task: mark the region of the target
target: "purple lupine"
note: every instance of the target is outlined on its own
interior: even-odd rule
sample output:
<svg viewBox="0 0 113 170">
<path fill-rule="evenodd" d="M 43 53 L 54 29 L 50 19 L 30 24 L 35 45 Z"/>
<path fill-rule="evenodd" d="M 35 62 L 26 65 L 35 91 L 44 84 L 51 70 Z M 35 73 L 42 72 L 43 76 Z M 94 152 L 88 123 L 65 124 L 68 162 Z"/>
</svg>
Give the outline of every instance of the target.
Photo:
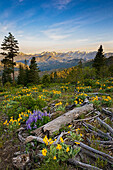
<svg viewBox="0 0 113 170">
<path fill-rule="evenodd" d="M 44 115 L 45 116 L 47 116 L 47 112 L 45 110 Z"/>
<path fill-rule="evenodd" d="M 31 127 L 29 123 L 27 126 L 28 127 L 26 128 L 31 130 Z"/>
<path fill-rule="evenodd" d="M 31 127 L 31 123 L 34 123 L 34 127 L 33 128 L 37 128 L 36 124 L 35 123 L 40 119 L 43 123 L 43 118 L 44 116 L 48 116 L 46 110 L 44 113 L 40 111 L 35 110 L 37 111 L 33 110 L 33 114 L 30 114 L 30 115 L 27 121 L 26 120 L 27 129 L 32 129 Z M 49 116 L 50 118 L 50 114 L 49 112 Z"/>
<path fill-rule="evenodd" d="M 36 129 L 37 128 L 36 123 L 33 128 L 34 129 Z"/>
<path fill-rule="evenodd" d="M 51 117 L 50 111 L 48 116 Z"/>
</svg>

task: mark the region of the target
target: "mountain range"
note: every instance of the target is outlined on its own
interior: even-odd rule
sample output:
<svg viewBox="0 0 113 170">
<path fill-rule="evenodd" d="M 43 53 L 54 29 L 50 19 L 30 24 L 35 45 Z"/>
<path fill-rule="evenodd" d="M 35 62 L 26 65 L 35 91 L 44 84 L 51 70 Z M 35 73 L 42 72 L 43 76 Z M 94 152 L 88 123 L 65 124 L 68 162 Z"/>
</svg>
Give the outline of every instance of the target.
<svg viewBox="0 0 113 170">
<path fill-rule="evenodd" d="M 31 58 L 34 57 L 36 58 L 36 61 L 38 66 L 41 71 L 49 70 L 63 68 L 68 68 L 77 65 L 80 60 L 82 60 L 83 63 L 88 61 L 94 59 L 94 56 L 95 58 L 97 52 L 96 51 L 90 52 L 86 52 L 74 51 L 71 51 L 63 53 L 51 52 L 43 52 L 39 54 L 25 54 L 21 52 L 15 57 L 15 60 L 17 64 L 17 68 L 21 62 L 22 63 L 24 64 L 25 59 L 27 60 L 27 64 L 30 65 Z M 113 56 L 113 53 L 105 53 L 106 58 Z M 3 56 L 0 56 L 0 60 L 4 59 L 3 58 Z"/>
</svg>

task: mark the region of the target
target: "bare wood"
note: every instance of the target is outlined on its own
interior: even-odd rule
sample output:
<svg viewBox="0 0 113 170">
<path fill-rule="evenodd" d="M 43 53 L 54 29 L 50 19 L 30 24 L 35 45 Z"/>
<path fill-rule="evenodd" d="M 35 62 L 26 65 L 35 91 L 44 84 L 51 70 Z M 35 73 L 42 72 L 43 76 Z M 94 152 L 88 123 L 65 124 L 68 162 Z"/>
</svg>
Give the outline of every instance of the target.
<svg viewBox="0 0 113 170">
<path fill-rule="evenodd" d="M 94 93 L 88 93 L 86 94 L 95 95 L 103 95 L 110 96 L 110 94 L 104 93 L 100 93 L 96 92 Z"/>
<path fill-rule="evenodd" d="M 103 152 L 97 150 L 93 148 L 88 146 L 89 145 L 86 145 L 83 143 L 79 141 L 75 140 L 75 142 L 78 142 L 80 146 L 80 147 L 84 149 L 84 152 L 88 153 L 87 152 L 88 150 L 89 154 L 93 156 L 93 157 L 97 157 L 94 155 L 97 154 L 100 158 L 101 156 L 104 160 L 108 160 L 106 161 L 112 164 L 113 164 L 113 157 Z M 93 153 L 93 154 L 92 155 L 92 153 Z"/>
<path fill-rule="evenodd" d="M 80 168 L 84 168 L 88 170 L 103 170 L 94 166 L 89 165 L 91 164 L 81 163 L 83 162 L 78 161 L 75 159 L 68 159 L 68 163 L 72 165 L 79 166 Z"/>
<path fill-rule="evenodd" d="M 85 121 L 94 119 L 100 116 L 102 114 L 99 112 L 98 111 L 96 116 L 95 116 L 83 119 L 75 120 L 73 122 Z"/>
<path fill-rule="evenodd" d="M 113 120 L 113 112 L 110 111 L 104 108 L 102 108 L 102 112 L 111 117 L 111 120 Z"/>
<path fill-rule="evenodd" d="M 111 134 L 113 137 L 113 129 L 107 124 L 98 117 L 97 119 L 99 123 L 107 129 Z"/>
<path fill-rule="evenodd" d="M 30 135 L 31 136 L 28 136 L 25 140 L 25 144 L 34 140 L 36 140 L 41 143 L 45 143 L 41 137 L 38 137 Z"/>
<path fill-rule="evenodd" d="M 73 110 L 69 111 L 66 113 L 53 120 L 50 122 L 49 122 L 41 127 L 37 129 L 32 131 L 32 133 L 35 133 L 38 137 L 42 132 L 42 128 L 44 133 L 47 131 L 49 131 L 50 136 L 51 134 L 52 136 L 53 132 L 58 131 L 59 131 L 59 130 L 62 126 L 63 125 L 69 124 L 70 123 L 75 119 L 76 119 L 82 114 L 88 113 L 89 111 L 93 111 L 94 107 L 93 109 L 93 104 L 88 104 L 90 105 L 85 105 L 81 107 L 74 108 Z"/>
<path fill-rule="evenodd" d="M 105 139 L 106 138 L 108 138 L 108 140 L 112 140 L 112 137 L 107 133 L 105 133 L 97 128 L 96 127 L 96 131 L 94 131 L 95 129 L 95 127 L 90 124 L 87 123 L 83 123 L 84 126 L 88 128 L 86 129 L 89 130 L 89 131 L 94 133 L 95 135 Z"/>
<path fill-rule="evenodd" d="M 108 145 L 113 145 L 113 140 L 111 141 L 104 141 L 96 140 L 91 141 L 94 142 L 101 144 Z"/>
</svg>

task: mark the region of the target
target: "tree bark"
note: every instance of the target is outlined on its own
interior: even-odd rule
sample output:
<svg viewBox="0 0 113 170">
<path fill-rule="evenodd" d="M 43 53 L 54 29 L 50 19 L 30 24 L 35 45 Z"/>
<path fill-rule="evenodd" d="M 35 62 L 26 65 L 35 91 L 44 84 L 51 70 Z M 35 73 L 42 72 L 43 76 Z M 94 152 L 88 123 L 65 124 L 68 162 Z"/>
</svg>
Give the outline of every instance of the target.
<svg viewBox="0 0 113 170">
<path fill-rule="evenodd" d="M 76 119 L 82 114 L 88 113 L 88 112 L 93 110 L 94 108 L 93 109 L 93 104 L 88 104 L 90 105 L 81 106 L 83 107 L 78 107 L 62 115 L 48 123 L 37 129 L 32 131 L 32 133 L 34 133 L 38 136 L 42 134 L 42 131 L 45 135 L 46 131 L 47 133 L 48 131 L 51 136 L 53 133 L 53 132 L 58 131 L 59 131 L 59 130 L 62 126 L 62 125 L 66 126 L 65 125 L 70 123 L 75 119 Z"/>
</svg>

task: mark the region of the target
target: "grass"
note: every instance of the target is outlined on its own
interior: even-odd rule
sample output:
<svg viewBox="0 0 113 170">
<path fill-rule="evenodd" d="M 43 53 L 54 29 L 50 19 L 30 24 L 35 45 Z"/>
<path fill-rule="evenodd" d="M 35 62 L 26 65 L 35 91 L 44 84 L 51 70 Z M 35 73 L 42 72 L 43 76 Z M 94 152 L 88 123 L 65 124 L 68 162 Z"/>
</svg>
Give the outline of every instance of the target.
<svg viewBox="0 0 113 170">
<path fill-rule="evenodd" d="M 35 108 L 39 109 L 39 104 L 36 103 L 37 97 L 38 96 L 44 95 L 46 97 L 45 100 L 46 104 L 44 106 L 41 101 L 40 106 L 40 108 L 43 109 L 43 107 L 48 106 L 49 106 L 53 103 L 55 104 L 61 102 L 64 104 L 59 107 L 58 106 L 55 112 L 54 111 L 54 116 L 51 118 L 54 119 L 59 116 L 66 112 L 65 110 L 65 106 L 73 104 L 74 98 L 75 97 L 73 85 L 69 85 L 68 87 L 69 87 L 67 91 L 63 91 L 59 97 L 53 97 L 50 95 L 46 95 L 43 93 L 41 88 L 37 86 L 36 89 L 36 91 L 30 87 L 28 92 L 22 92 L 22 89 L 24 88 L 15 88 L 5 89 L 5 92 L 2 93 L 1 91 L 0 96 L 0 120 L 1 118 L 0 127 L 0 148 L 5 155 L 1 154 L 0 160 L 2 163 L 3 159 L 6 159 L 6 153 L 3 148 L 7 148 L 7 151 L 10 156 L 9 157 L 11 161 L 12 157 L 12 154 L 10 149 L 8 149 L 6 143 L 8 143 L 13 152 L 19 151 L 21 146 L 16 135 L 15 131 L 9 132 L 7 128 L 3 126 L 3 122 L 7 119 L 8 119 L 8 115 L 6 114 L 9 110 L 9 108 L 3 110 L 3 105 L 6 106 L 9 102 L 8 100 L 10 99 L 10 104 L 13 108 L 15 106 L 14 101 L 20 102 L 19 103 L 18 108 L 21 107 L 19 108 L 23 107 L 21 103 L 21 99 L 16 99 L 14 98 L 20 94 L 21 94 L 21 96 L 25 95 L 27 99 L 27 94 L 29 94 L 31 93 L 33 99 L 30 104 L 31 106 L 33 105 L 32 101 L 34 101 L 34 105 L 35 107 L 29 108 L 30 111 L 34 111 L 32 110 Z M 61 170 L 65 169 L 67 170 L 69 167 L 68 168 L 66 164 L 63 165 L 62 163 L 62 166 L 58 164 L 56 166 L 52 161 L 51 165 L 45 164 L 40 164 L 42 165 L 34 168 L 43 169 L 45 169 L 45 167 L 51 169 L 55 169 L 54 167 L 55 165 L 56 169 L 62 169 Z M 89 137 L 91 141 L 92 140 L 96 140 L 99 139 L 100 141 L 100 138 L 93 135 L 87 134 L 83 126 L 77 125 L 76 124 L 76 128 L 79 128 L 79 126 L 81 130 L 80 132 L 82 133 L 84 137 L 84 141 L 83 142 L 87 144 L 87 142 L 85 139 L 85 137 Z M 106 148 L 101 147 L 97 144 L 93 143 L 91 145 L 92 147 L 101 151 L 109 154 L 109 150 L 106 150 Z M 55 89 L 58 91 L 60 91 L 62 85 L 56 84 L 55 86 L 52 84 L 53 85 L 48 88 L 44 88 L 44 89 L 49 91 L 50 92 Z M 92 125 L 106 133 L 107 131 L 104 127 L 100 126 L 98 122 L 96 120 L 90 124 L 92 124 Z M 102 162 L 104 161 L 100 160 L 97 160 L 94 165 L 98 167 L 104 168 L 103 167 L 107 164 Z M 4 165 L 5 169 L 10 168 L 11 166 L 10 162 L 5 162 L 4 160 Z M 62 129 L 61 127 L 60 132 L 63 131 L 69 131 L 68 125 L 66 126 L 62 126 Z M 111 126 L 112 126 L 112 123 L 110 119 L 109 118 L 105 121 Z M 102 106 L 97 104 L 96 108 L 100 110 L 102 109 Z M 17 117 L 18 117 L 19 111 L 18 109 L 18 112 L 14 112 L 14 116 Z M 82 114 L 79 118 L 80 119 L 84 119 L 86 115 Z M 110 95 L 113 101 L 113 93 L 113 92 L 109 92 Z M 9 95 L 9 99 L 7 97 L 5 100 L 4 96 L 6 95 Z M 55 134 L 54 132 L 54 136 L 59 134 L 59 132 L 58 130 Z M 92 93 L 97 91 L 95 90 L 97 89 L 91 89 L 93 90 Z M 106 117 L 106 115 L 102 114 L 102 117 Z M 101 91 L 104 93 L 105 91 L 105 89 Z M 112 101 L 112 105 L 109 107 L 113 107 L 113 103 Z M 48 111 L 50 111 L 50 107 L 48 107 Z M 17 144 L 17 148 L 13 147 Z M 35 165 L 37 166 L 37 162 Z M 24 107 L 27 107 L 27 103 L 26 106 Z M 28 108 L 26 108 L 27 109 L 28 111 Z M 24 125 L 23 123 L 22 126 Z M 72 90 L 73 88 L 73 92 Z"/>
</svg>

